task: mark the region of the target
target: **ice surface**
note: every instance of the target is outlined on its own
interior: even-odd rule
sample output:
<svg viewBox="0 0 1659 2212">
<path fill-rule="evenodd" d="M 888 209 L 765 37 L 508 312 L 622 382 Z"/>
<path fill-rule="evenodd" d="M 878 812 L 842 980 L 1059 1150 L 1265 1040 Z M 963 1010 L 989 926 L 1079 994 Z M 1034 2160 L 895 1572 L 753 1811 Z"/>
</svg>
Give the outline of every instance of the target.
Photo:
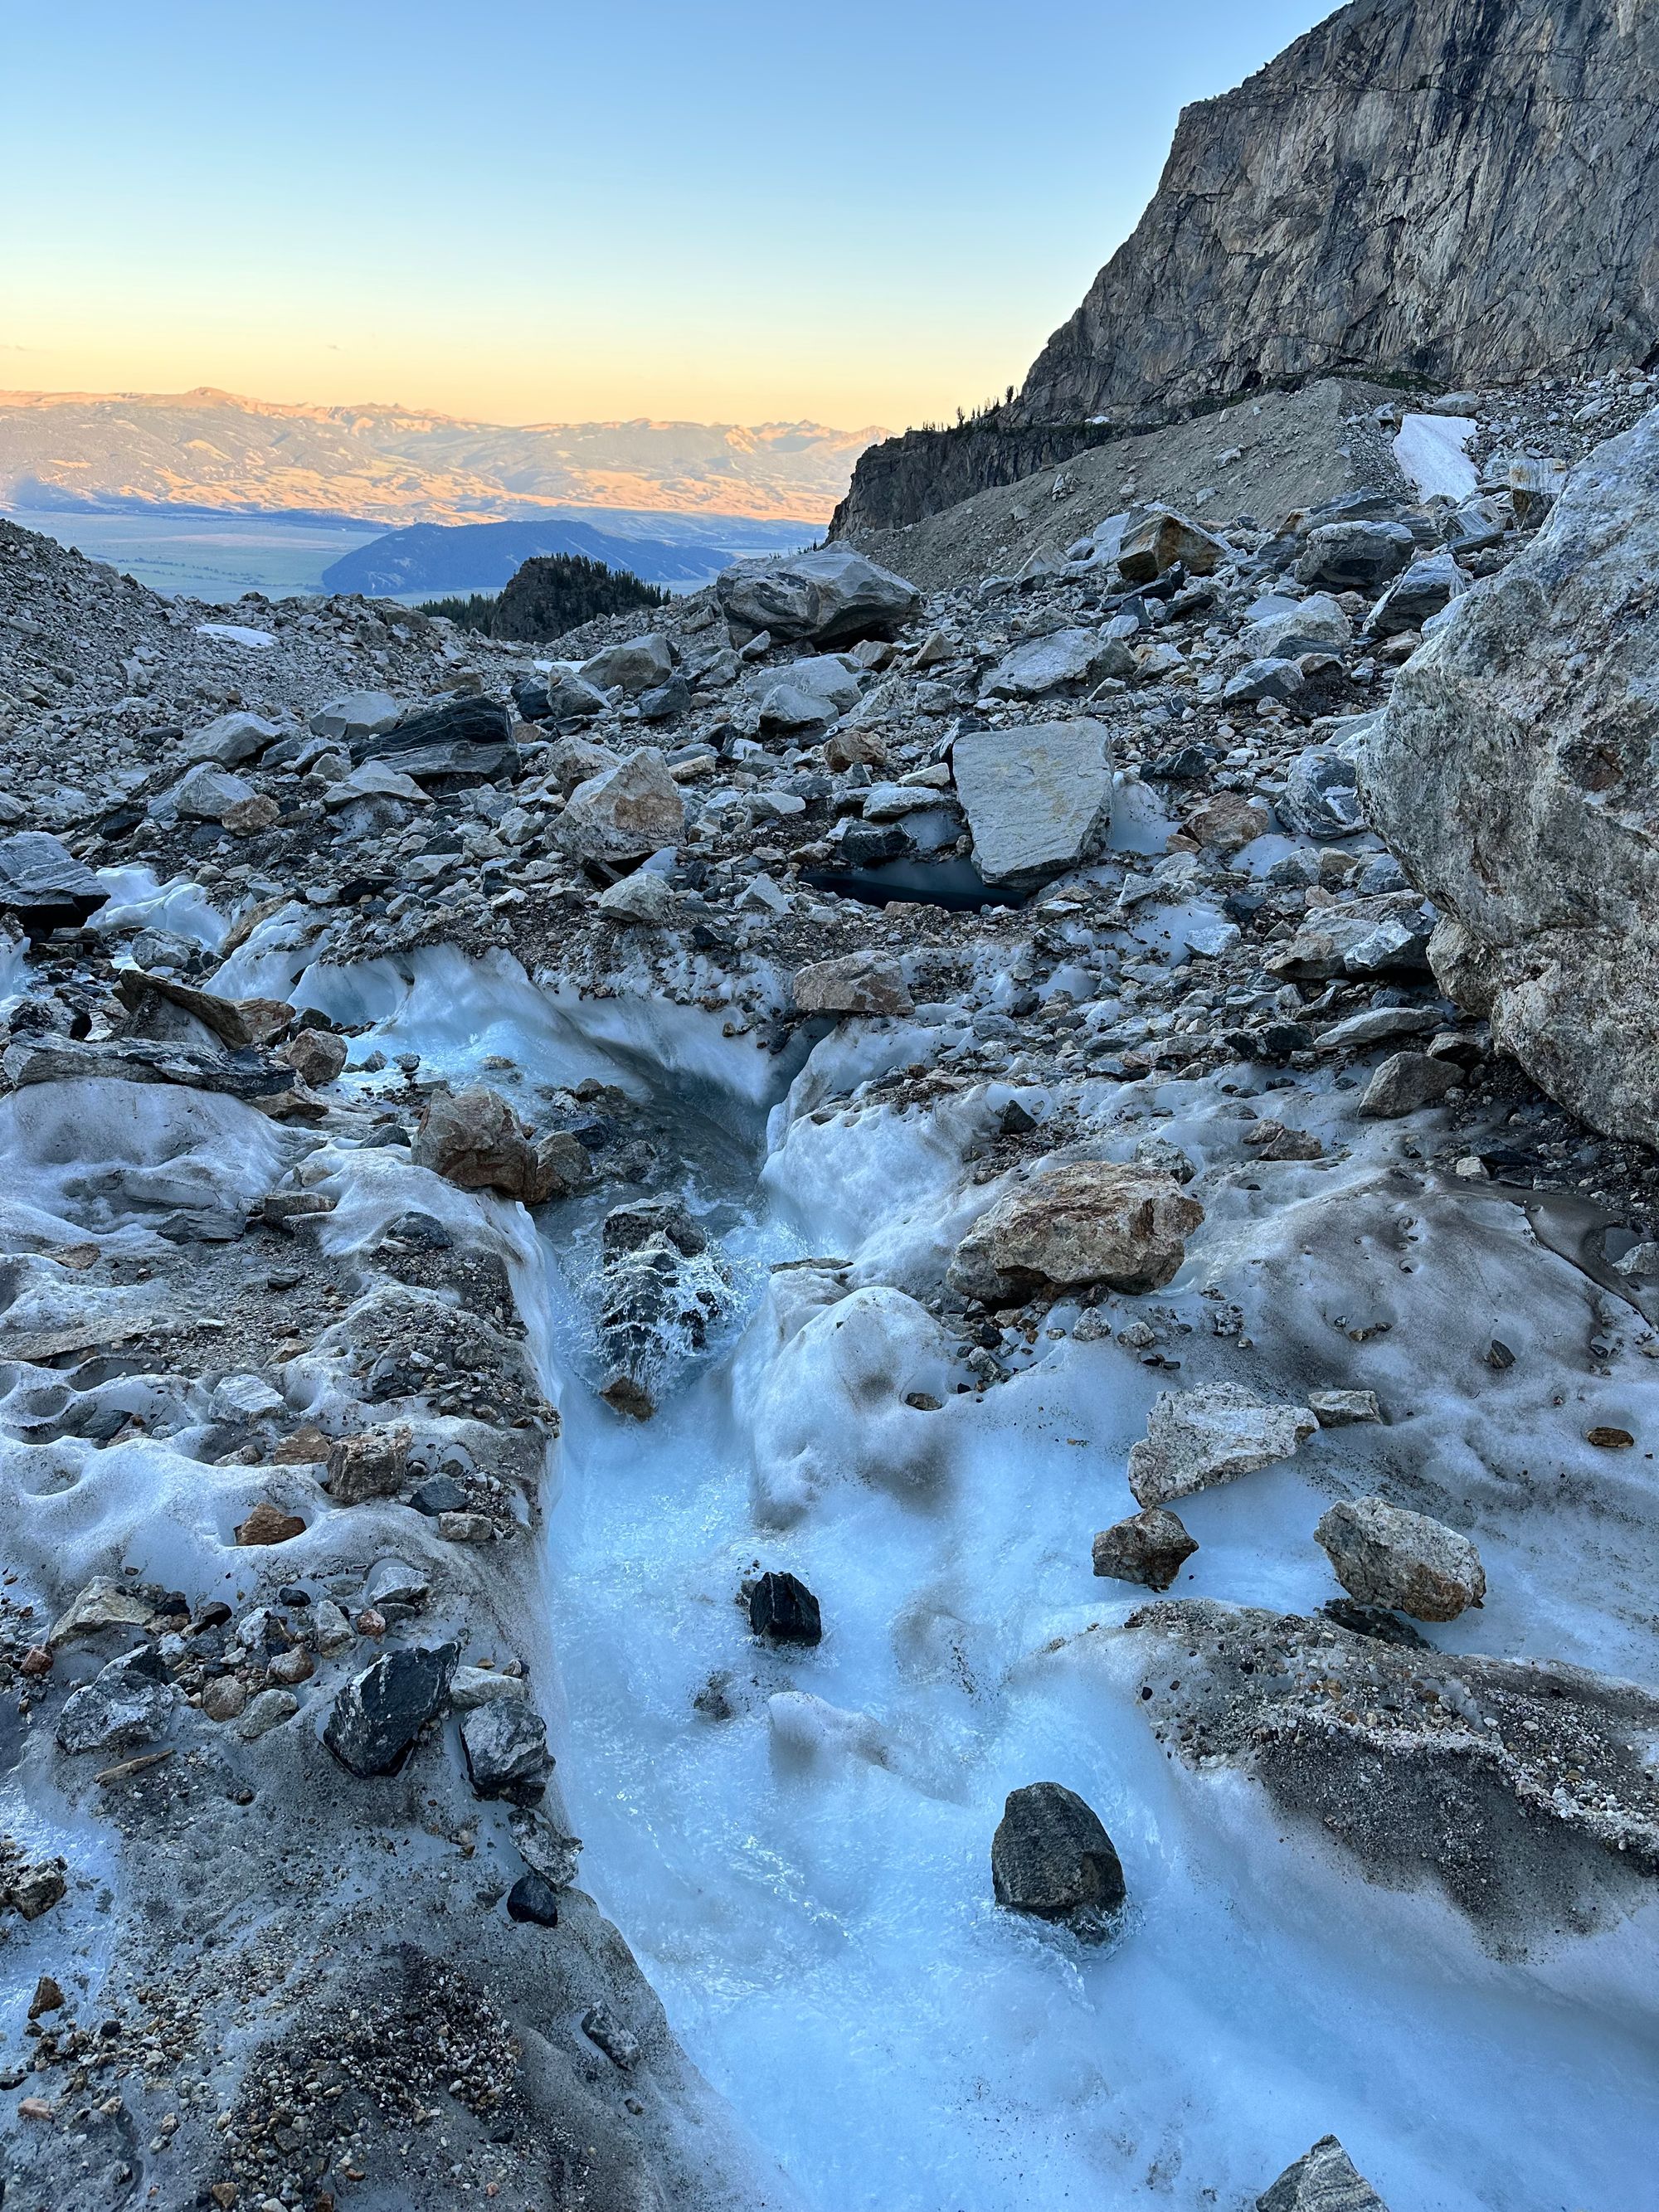
<svg viewBox="0 0 1659 2212">
<path fill-rule="evenodd" d="M 1478 425 L 1468 419 L 1412 411 L 1405 415 L 1393 447 L 1398 465 L 1424 501 L 1441 495 L 1459 502 L 1473 495 L 1478 485 L 1478 471 L 1464 449 Z"/>
</svg>

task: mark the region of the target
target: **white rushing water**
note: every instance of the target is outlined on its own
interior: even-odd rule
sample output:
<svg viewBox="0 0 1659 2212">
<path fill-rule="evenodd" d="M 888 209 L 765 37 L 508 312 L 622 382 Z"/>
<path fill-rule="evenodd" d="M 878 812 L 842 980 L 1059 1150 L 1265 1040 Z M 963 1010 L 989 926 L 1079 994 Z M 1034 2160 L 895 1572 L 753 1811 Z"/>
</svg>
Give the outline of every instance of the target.
<svg viewBox="0 0 1659 2212">
<path fill-rule="evenodd" d="M 379 1025 L 352 1052 L 420 1050 L 427 1073 L 495 1080 L 491 1055 L 534 1085 L 595 1073 L 629 1087 L 671 1159 L 665 1182 L 720 1235 L 738 1290 L 725 1332 L 643 1425 L 599 1401 L 586 1285 L 598 1217 L 620 1192 L 546 1215 L 547 1311 L 532 1317 L 566 1425 L 546 1544 L 560 1684 L 560 1779 L 585 1847 L 582 1879 L 633 1946 L 689 2052 L 793 2178 L 811 2212 L 1024 2212 L 1043 2207 L 1242 2208 L 1314 2139 L 1334 2131 L 1396 2212 L 1625 2211 L 1644 2200 L 1658 2127 L 1652 1917 L 1500 1962 L 1437 1897 L 1372 1887 L 1231 1772 L 1193 1773 L 1166 1758 L 1139 1716 L 1127 1654 L 1109 1633 L 1141 1595 L 1091 1577 L 1090 1534 L 1132 1508 L 1123 1463 L 1160 1381 L 1109 1346 L 1041 1336 L 1024 1370 L 981 1400 L 954 1393 L 946 1340 L 898 1285 L 920 1280 L 956 1237 L 957 1151 L 915 1121 L 774 1115 L 769 1152 L 757 1101 L 759 1056 L 695 1016 L 623 1000 L 556 1006 L 506 962 L 482 970 L 439 953 L 414 968 L 307 973 L 295 995 Z M 1068 1784 L 1101 1814 L 1122 1857 L 1132 1905 L 1115 1941 L 1099 1949 L 994 1909 L 988 1855 L 1006 1791 L 1040 1778 Z M 1311 1612 L 1334 1588 L 1308 1533 L 1328 1498 L 1292 1464 L 1182 1503 L 1201 1553 L 1179 1591 Z M 1598 1559 L 1546 1531 L 1484 1543 L 1494 1601 L 1436 1638 L 1452 1649 L 1546 1651 L 1634 1673 L 1638 1644 L 1597 1612 Z M 768 1567 L 797 1572 L 823 1602 L 823 1645 L 787 1656 L 760 1648 L 736 1599 L 744 1577 Z M 1513 1261 L 1547 1340 L 1561 1270 L 1498 1208 Z M 240 989 L 283 988 L 300 961 L 252 947 L 229 980 Z M 1468 1287 L 1451 1274 L 1423 1300 L 1421 1329 Z M 849 1263 L 841 1279 L 776 1263 L 815 1256 Z M 915 1390 L 946 1399 L 936 1413 L 904 1403 Z M 859 1045 L 832 1041 L 845 1081 Z"/>
</svg>

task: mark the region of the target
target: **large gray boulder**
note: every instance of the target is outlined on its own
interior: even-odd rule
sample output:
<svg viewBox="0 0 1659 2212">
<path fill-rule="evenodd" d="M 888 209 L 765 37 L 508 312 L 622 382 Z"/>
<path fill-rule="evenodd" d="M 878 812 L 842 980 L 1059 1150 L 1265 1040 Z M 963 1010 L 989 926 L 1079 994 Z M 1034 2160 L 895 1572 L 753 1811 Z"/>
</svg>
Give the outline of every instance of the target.
<svg viewBox="0 0 1659 2212">
<path fill-rule="evenodd" d="M 668 639 L 661 633 L 650 633 L 608 647 L 581 665 L 579 681 L 602 694 L 619 686 L 632 697 L 667 683 L 674 672 L 672 653 Z"/>
<path fill-rule="evenodd" d="M 44 932 L 58 927 L 80 925 L 106 900 L 108 893 L 90 869 L 72 856 L 58 839 L 46 833 L 24 831 L 0 840 L 0 912 L 14 913 L 31 931 Z"/>
<path fill-rule="evenodd" d="M 1327 1510 L 1315 1533 L 1345 1590 L 1360 1603 L 1396 1608 L 1420 1620 L 1444 1622 L 1483 1602 L 1486 1581 L 1477 1547 L 1463 1534 L 1428 1516 L 1392 1506 L 1378 1497 L 1345 1501 Z"/>
<path fill-rule="evenodd" d="M 1109 676 L 1126 678 L 1134 672 L 1133 657 L 1120 640 L 1104 638 L 1098 630 L 1081 627 L 1059 630 L 1015 647 L 994 670 L 984 686 L 990 696 L 1003 698 L 1031 698 L 1089 687 Z"/>
<path fill-rule="evenodd" d="M 1024 888 L 1035 885 L 1095 857 L 1109 828 L 1112 790 L 1109 729 L 1096 719 L 971 732 L 957 739 L 952 757 L 956 789 L 972 831 L 975 862 L 987 883 Z"/>
<path fill-rule="evenodd" d="M 1400 674 L 1389 708 L 1361 750 L 1361 782 L 1370 821 L 1443 915 L 1429 953 L 1441 986 L 1468 1008 L 1490 1015 L 1494 1038 L 1544 1088 L 1604 1132 L 1659 1143 L 1659 618 L 1652 587 L 1659 566 L 1659 412 L 1597 450 L 1576 471 L 1534 545 L 1481 590 L 1467 594 Z"/>
<path fill-rule="evenodd" d="M 684 801 L 659 748 L 641 748 L 619 764 L 591 776 L 574 788 L 553 833 L 555 841 L 573 857 L 606 866 L 626 866 L 680 843 L 684 833 Z"/>
<path fill-rule="evenodd" d="M 775 563 L 744 563 L 725 571 L 716 580 L 715 591 L 727 618 L 756 632 L 767 630 L 775 641 L 811 640 L 822 645 L 851 644 L 866 637 L 890 635 L 918 611 L 921 598 L 916 588 L 841 542 L 836 542 Z"/>
</svg>

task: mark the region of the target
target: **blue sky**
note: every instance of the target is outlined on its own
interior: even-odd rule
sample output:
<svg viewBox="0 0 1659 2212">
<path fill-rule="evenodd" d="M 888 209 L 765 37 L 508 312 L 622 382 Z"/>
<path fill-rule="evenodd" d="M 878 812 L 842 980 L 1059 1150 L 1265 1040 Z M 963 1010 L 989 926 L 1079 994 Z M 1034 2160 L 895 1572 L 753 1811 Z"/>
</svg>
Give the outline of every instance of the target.
<svg viewBox="0 0 1659 2212">
<path fill-rule="evenodd" d="M 648 416 L 754 422 L 807 416 L 848 428 L 941 416 L 1018 380 L 1136 217 L 1155 184 L 1181 105 L 1231 86 L 1331 9 L 1318 0 L 1193 1 L 1176 10 L 1115 0 L 938 4 L 852 0 L 823 10 L 734 0 L 699 6 L 628 0 L 578 8 L 501 0 L 487 8 L 301 0 L 234 9 L 196 0 L 36 8 L 0 0 L 6 188 L 0 216 L 0 387 L 166 391 L 208 383 L 286 401 L 389 400 L 499 422 Z"/>
</svg>

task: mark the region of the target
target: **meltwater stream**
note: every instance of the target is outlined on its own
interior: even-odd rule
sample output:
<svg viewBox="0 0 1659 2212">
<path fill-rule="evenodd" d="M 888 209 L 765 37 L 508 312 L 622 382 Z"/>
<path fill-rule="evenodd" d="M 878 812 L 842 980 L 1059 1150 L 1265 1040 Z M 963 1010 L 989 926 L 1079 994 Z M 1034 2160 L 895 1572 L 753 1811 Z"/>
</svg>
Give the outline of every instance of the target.
<svg viewBox="0 0 1659 2212">
<path fill-rule="evenodd" d="M 544 1213 L 545 1311 L 530 1316 L 564 1419 L 560 1496 L 547 1521 L 548 1579 L 562 1677 L 553 1722 L 563 1794 L 585 1844 L 581 1879 L 631 1943 L 690 2054 L 790 2174 L 809 2212 L 1097 2212 L 1146 2203 L 1182 2212 L 1240 2212 L 1310 2142 L 1334 2131 L 1395 2212 L 1623 2212 L 1646 2199 L 1659 2120 L 1644 1944 L 1622 1926 L 1518 1962 L 1496 1960 L 1437 1898 L 1371 1887 L 1228 1770 L 1194 1774 L 1167 1759 L 1140 1717 L 1129 1657 L 1112 1632 L 1139 1598 L 1091 1577 L 1090 1534 L 1130 1508 L 1122 1466 L 1151 1397 L 1066 1335 L 984 1399 L 954 1393 L 948 1341 L 892 1285 L 949 1243 L 961 1166 L 921 1124 L 881 1114 L 774 1116 L 769 1152 L 756 1054 L 672 1008 L 623 1000 L 555 1003 L 508 963 L 491 971 L 439 953 L 415 968 L 307 972 L 289 994 L 373 1027 L 352 1053 L 419 1051 L 429 1075 L 537 1085 L 597 1074 L 630 1090 L 658 1153 L 648 1194 L 677 1199 L 720 1241 L 731 1284 L 731 1310 L 706 1350 L 665 1375 L 655 1419 L 641 1424 L 601 1401 L 592 1287 L 599 1218 L 622 1188 Z M 1098 1950 L 994 1907 L 988 1846 L 1009 1789 L 1045 1778 L 1077 1789 L 1100 1813 L 1121 1855 L 1132 1905 L 1115 1942 Z M 1292 1463 L 1182 1504 L 1202 1551 L 1206 1595 L 1308 1613 L 1327 1595 L 1307 1534 L 1321 1500 Z M 740 1586 L 766 1567 L 797 1572 L 823 1602 L 823 1644 L 784 1656 L 750 1638 Z M 242 961 L 240 988 L 289 987 L 296 966 Z M 1571 1598 L 1557 1623 L 1588 1653 L 1597 1621 Z"/>
</svg>

